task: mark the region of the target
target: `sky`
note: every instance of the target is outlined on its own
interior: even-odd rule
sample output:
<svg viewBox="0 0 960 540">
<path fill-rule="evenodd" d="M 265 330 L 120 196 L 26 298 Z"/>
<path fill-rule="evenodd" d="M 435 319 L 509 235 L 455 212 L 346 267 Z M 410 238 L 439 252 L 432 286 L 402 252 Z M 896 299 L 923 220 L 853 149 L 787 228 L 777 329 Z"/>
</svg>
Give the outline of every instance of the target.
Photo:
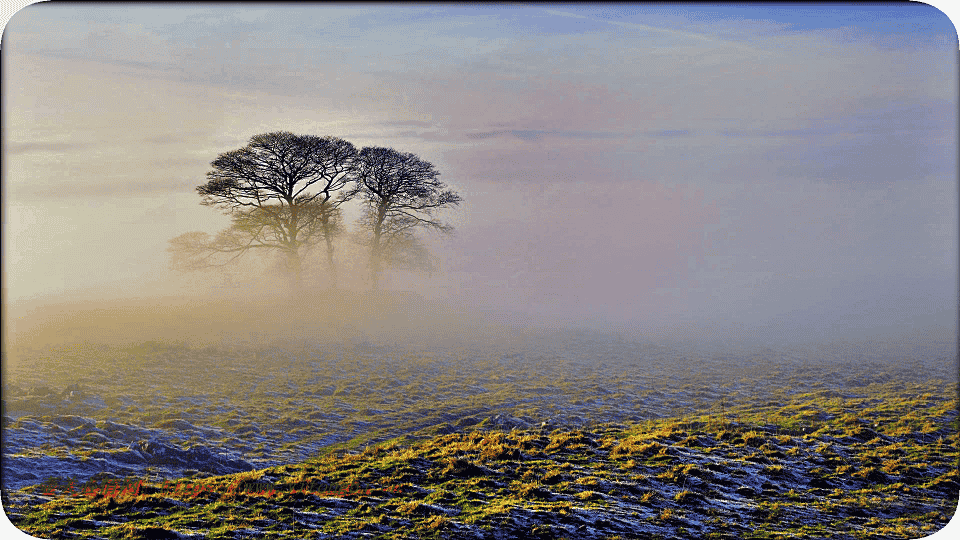
<svg viewBox="0 0 960 540">
<path fill-rule="evenodd" d="M 228 219 L 201 204 L 196 191 L 217 154 L 241 147 L 255 134 L 279 130 L 341 137 L 359 146 L 389 146 L 428 159 L 465 201 L 445 216 L 458 229 L 452 237 L 428 238 L 443 271 L 420 279 L 394 272 L 386 284 L 511 321 L 600 329 L 668 329 L 688 335 L 761 334 L 772 339 L 832 337 L 956 324 L 958 267 L 957 32 L 947 15 L 925 4 L 696 4 L 376 5 L 35 4 L 15 14 L 3 33 L 4 288 L 7 304 L 85 292 L 106 297 L 185 292 L 192 279 L 168 269 L 167 240 L 188 231 L 218 232 Z"/>
</svg>

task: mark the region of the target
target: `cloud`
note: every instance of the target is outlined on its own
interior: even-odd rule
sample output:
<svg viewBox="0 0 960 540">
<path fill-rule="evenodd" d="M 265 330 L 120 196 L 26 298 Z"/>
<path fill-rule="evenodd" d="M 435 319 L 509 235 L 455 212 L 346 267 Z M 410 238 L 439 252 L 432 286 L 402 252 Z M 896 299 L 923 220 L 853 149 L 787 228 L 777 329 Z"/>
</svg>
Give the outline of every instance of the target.
<svg viewBox="0 0 960 540">
<path fill-rule="evenodd" d="M 656 137 L 675 137 L 688 136 L 693 134 L 692 130 L 682 129 L 674 129 L 672 130 L 665 130 L 649 131 L 645 133 L 649 136 Z"/>
<path fill-rule="evenodd" d="M 433 127 L 437 124 L 435 122 L 431 122 L 411 120 L 404 121 L 392 121 L 384 122 L 384 125 L 397 126 L 403 126 L 426 127 Z"/>
<path fill-rule="evenodd" d="M 196 186 L 202 182 L 202 176 L 199 180 L 183 179 L 160 181 L 133 181 L 128 178 L 120 178 L 113 181 L 91 181 L 87 180 L 74 183 L 59 183 L 55 184 L 45 183 L 22 184 L 8 187 L 7 192 L 8 196 L 21 200 L 30 200 L 34 202 L 38 199 L 55 200 L 61 200 L 65 198 L 76 199 L 119 198 L 135 198 L 189 192 L 193 192 Z"/>
<path fill-rule="evenodd" d="M 206 135 L 206 133 L 201 131 L 195 131 L 190 133 L 183 133 L 179 132 L 175 133 L 165 133 L 144 138 L 143 141 L 149 143 L 162 145 L 182 143 L 190 137 L 198 135 Z"/>
<path fill-rule="evenodd" d="M 89 147 L 92 143 L 62 142 L 28 142 L 16 143 L 12 142 L 4 145 L 5 151 L 10 154 L 41 153 L 65 153 Z"/>
<path fill-rule="evenodd" d="M 469 139 L 480 140 L 492 138 L 498 138 L 508 136 L 527 141 L 541 140 L 545 137 L 557 137 L 577 139 L 603 139 L 623 136 L 622 134 L 606 132 L 571 131 L 557 130 L 524 130 L 517 129 L 513 130 L 500 130 L 480 132 L 468 132 L 463 135 Z"/>
<path fill-rule="evenodd" d="M 564 17 L 568 17 L 582 19 L 586 19 L 587 17 L 583 15 L 579 15 L 574 13 L 560 11 L 547 9 L 545 12 L 550 14 Z"/>
</svg>

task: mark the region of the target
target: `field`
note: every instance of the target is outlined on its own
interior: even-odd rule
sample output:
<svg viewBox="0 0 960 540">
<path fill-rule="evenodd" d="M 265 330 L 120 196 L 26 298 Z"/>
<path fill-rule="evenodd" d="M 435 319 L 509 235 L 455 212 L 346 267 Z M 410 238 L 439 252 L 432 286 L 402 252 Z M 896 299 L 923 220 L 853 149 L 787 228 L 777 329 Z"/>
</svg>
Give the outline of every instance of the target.
<svg viewBox="0 0 960 540">
<path fill-rule="evenodd" d="M 17 362 L 4 361 L 4 505 L 12 521 L 33 536 L 52 538 L 266 538 L 339 537 L 737 538 L 914 538 L 933 533 L 948 522 L 957 506 L 957 358 L 893 345 L 868 351 L 848 344 L 801 348 L 704 349 L 583 332 L 507 333 L 485 339 L 436 339 L 413 346 L 410 341 L 368 341 L 361 335 L 346 341 L 199 345 L 168 340 L 123 344 L 63 345 L 17 350 Z M 53 480 L 91 485 L 122 480 L 142 483 L 135 497 L 46 493 L 41 484 Z M 229 489 L 254 480 L 266 488 L 257 491 Z"/>
</svg>

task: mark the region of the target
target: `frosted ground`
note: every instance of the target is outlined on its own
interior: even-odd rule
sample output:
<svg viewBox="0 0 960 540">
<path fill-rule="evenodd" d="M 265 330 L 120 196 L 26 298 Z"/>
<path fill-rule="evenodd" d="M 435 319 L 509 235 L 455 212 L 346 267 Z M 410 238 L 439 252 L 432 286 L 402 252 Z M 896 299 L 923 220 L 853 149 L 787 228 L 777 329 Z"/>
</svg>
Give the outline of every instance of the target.
<svg viewBox="0 0 960 540">
<path fill-rule="evenodd" d="M 398 344 L 353 343 L 280 347 L 193 347 L 155 342 L 126 347 L 74 346 L 36 352 L 4 377 L 3 443 L 4 490 L 15 490 L 54 477 L 75 479 L 204 477 L 299 462 L 323 452 L 361 447 L 401 436 L 426 436 L 480 428 L 584 427 L 611 422 L 628 423 L 709 412 L 719 415 L 733 406 L 785 402 L 789 395 L 828 390 L 839 399 L 856 399 L 870 383 L 955 378 L 955 361 L 931 351 L 889 349 L 865 353 L 857 347 L 756 349 L 749 351 L 706 352 L 690 347 L 664 346 L 587 333 L 555 333 L 493 343 L 432 345 L 428 351 Z"/>
</svg>

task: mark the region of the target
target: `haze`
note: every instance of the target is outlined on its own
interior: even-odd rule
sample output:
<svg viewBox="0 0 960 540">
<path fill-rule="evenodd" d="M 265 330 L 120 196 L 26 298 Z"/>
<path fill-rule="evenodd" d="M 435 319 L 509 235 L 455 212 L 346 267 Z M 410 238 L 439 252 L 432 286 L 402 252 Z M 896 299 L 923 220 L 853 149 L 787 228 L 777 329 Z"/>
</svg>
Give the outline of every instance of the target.
<svg viewBox="0 0 960 540">
<path fill-rule="evenodd" d="M 387 273 L 384 289 L 417 292 L 430 306 L 430 320 L 559 327 L 708 340 L 812 341 L 910 335 L 922 341 L 957 334 L 957 33 L 947 17 L 931 6 L 914 4 L 744 7 L 623 5 L 423 6 L 32 5 L 13 16 L 3 35 L 4 295 L 7 331 L 34 325 L 38 310 L 59 315 L 121 304 L 148 322 L 162 305 L 197 318 L 225 316 L 189 307 L 218 305 L 216 298 L 268 303 L 282 297 L 271 282 L 235 268 L 227 273 L 180 274 L 168 269 L 167 240 L 190 230 L 217 233 L 228 219 L 200 203 L 195 191 L 218 154 L 241 147 L 255 134 L 275 131 L 338 136 L 360 146 L 390 146 L 433 162 L 465 202 L 444 216 L 458 228 L 452 237 L 425 236 L 442 265 L 439 274 Z M 345 239 L 339 244 L 347 295 L 360 295 L 366 285 L 363 264 Z M 330 299 L 319 258 L 309 292 Z M 351 230 L 358 211 L 350 205 L 345 220 Z"/>
</svg>

